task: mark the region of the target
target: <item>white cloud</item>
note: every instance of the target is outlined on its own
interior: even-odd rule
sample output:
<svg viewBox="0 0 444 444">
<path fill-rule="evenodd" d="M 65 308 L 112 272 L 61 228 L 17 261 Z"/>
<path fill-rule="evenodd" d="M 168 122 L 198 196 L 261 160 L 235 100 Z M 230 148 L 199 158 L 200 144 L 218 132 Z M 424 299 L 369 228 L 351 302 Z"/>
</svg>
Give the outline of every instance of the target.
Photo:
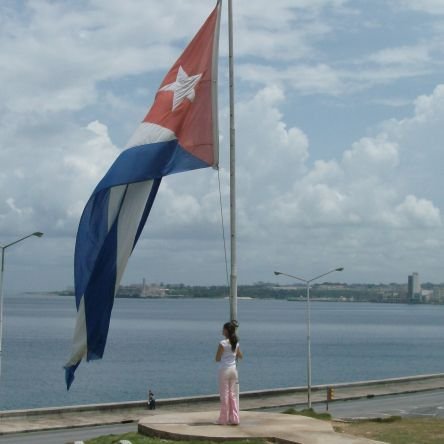
<svg viewBox="0 0 444 444">
<path fill-rule="evenodd" d="M 2 187 L 0 194 L 0 228 L 4 234 L 31 231 L 37 229 L 44 230 L 51 235 L 73 236 L 82 210 L 94 187 L 109 167 L 119 152 L 109 138 L 106 126 L 96 121 L 90 123 L 84 129 L 52 120 L 56 127 L 46 126 L 48 122 L 40 121 L 40 125 L 45 126 L 48 132 L 42 141 L 19 129 L 8 138 L 3 140 L 10 150 L 0 150 L 0 164 L 5 169 L 0 180 Z M 18 169 L 21 173 L 15 174 Z"/>
<path fill-rule="evenodd" d="M 234 5 L 234 12 L 236 36 L 236 54 L 241 56 L 256 57 L 267 60 L 295 60 L 305 57 L 312 58 L 315 51 L 314 44 L 328 35 L 333 31 L 321 15 L 326 10 L 338 12 L 343 10 L 346 0 L 320 0 L 312 1 L 300 0 L 296 1 L 286 0 L 278 0 L 273 2 L 273 6 L 266 0 L 259 0 L 254 2 L 239 2 Z"/>
<path fill-rule="evenodd" d="M 269 85 L 280 84 L 283 86 L 289 86 L 295 90 L 303 94 L 330 94 L 335 95 L 345 91 L 346 85 L 342 82 L 340 73 L 329 66 L 324 64 L 304 65 L 294 65 L 287 68 L 280 69 L 272 66 L 260 64 L 242 64 L 238 67 L 237 72 L 240 78 L 247 82 L 254 82 L 260 85 Z"/>
<path fill-rule="evenodd" d="M 281 66 L 262 63 L 241 63 L 237 69 L 238 76 L 246 82 L 253 82 L 259 85 L 270 85 L 278 83 L 286 88 L 290 88 L 301 94 L 321 94 L 337 96 L 342 95 L 349 95 L 379 86 L 389 84 L 402 79 L 416 78 L 429 75 L 436 71 L 441 63 L 432 53 L 441 54 L 442 50 L 438 48 L 435 40 L 424 44 L 389 48 L 385 48 L 336 66 L 324 62 L 314 61 L 310 63 L 306 62 L 310 57 Z M 323 56 L 318 56 L 317 60 L 322 60 Z"/>
<path fill-rule="evenodd" d="M 403 225 L 411 225 L 409 224 L 431 227 L 441 226 L 441 217 L 440 210 L 434 206 L 431 201 L 424 199 L 419 199 L 412 195 L 408 195 L 401 204 L 396 207 L 396 210 Z"/>
<path fill-rule="evenodd" d="M 400 0 L 400 3 L 404 6 L 417 11 L 420 11 L 432 14 L 444 14 L 444 3 L 440 0 Z"/>
<path fill-rule="evenodd" d="M 293 182 L 291 190 L 272 201 L 278 218 L 289 224 L 299 221 L 310 227 L 327 224 L 353 224 L 359 226 L 384 226 L 388 228 L 405 227 L 421 230 L 425 227 L 441 227 L 442 223 L 440 209 L 429 199 L 419 198 L 411 194 L 403 195 L 404 189 L 408 186 L 411 161 L 413 155 L 418 177 L 427 177 L 431 181 L 439 180 L 438 176 L 433 177 L 429 168 L 430 161 L 426 154 L 433 154 L 434 146 L 425 147 L 420 159 L 414 154 L 418 151 L 417 139 L 430 137 L 430 132 L 435 135 L 441 131 L 440 119 L 444 116 L 443 103 L 443 89 L 440 85 L 431 96 L 417 98 L 415 114 L 412 118 L 401 120 L 393 120 L 386 123 L 380 133 L 372 137 L 365 137 L 353 144 L 351 148 L 345 151 L 340 161 L 318 161 L 310 171 L 302 178 Z M 427 188 L 415 186 L 417 192 L 428 191 L 431 197 L 436 197 Z M 442 145 L 437 139 L 436 146 Z M 410 142 L 415 135 L 414 144 Z"/>
<path fill-rule="evenodd" d="M 440 119 L 441 113 L 444 112 L 444 85 L 438 85 L 434 91 L 432 95 L 422 95 L 418 97 L 415 101 L 415 117 L 411 120 L 406 120 L 403 122 L 404 124 L 411 123 L 421 123 L 432 120 L 431 124 L 432 123 L 436 123 L 436 121 Z"/>
<path fill-rule="evenodd" d="M 371 100 L 371 104 L 372 103 L 389 107 L 395 108 L 399 108 L 409 106 L 411 105 L 411 101 L 405 98 L 399 97 L 385 97 L 383 98 L 376 98 Z"/>
<path fill-rule="evenodd" d="M 430 60 L 429 48 L 424 45 L 416 45 L 414 46 L 404 46 L 392 48 L 386 48 L 369 55 L 368 60 L 375 63 L 384 64 L 405 64 L 409 65 L 413 64 L 429 62 Z"/>
</svg>

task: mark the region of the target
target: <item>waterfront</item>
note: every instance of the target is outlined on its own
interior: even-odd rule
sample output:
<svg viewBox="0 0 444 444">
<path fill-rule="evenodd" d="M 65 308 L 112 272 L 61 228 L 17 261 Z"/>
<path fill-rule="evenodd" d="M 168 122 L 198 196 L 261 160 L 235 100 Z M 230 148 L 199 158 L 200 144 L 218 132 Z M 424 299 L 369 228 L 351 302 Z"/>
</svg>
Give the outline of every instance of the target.
<svg viewBox="0 0 444 444">
<path fill-rule="evenodd" d="M 73 298 L 67 297 L 24 295 L 5 298 L 6 326 L 0 390 L 0 409 L 132 400 L 145 398 L 148 385 L 161 398 L 184 395 L 216 393 L 216 369 L 213 361 L 221 326 L 228 312 L 227 300 L 192 299 L 180 300 L 154 300 L 120 299 L 116 301 L 104 360 L 81 365 L 71 391 L 65 391 L 62 367 L 69 354 L 75 314 Z M 314 302 L 313 307 L 313 384 L 441 372 L 444 368 L 443 325 L 444 307 L 382 304 Z M 241 344 L 247 359 L 240 366 L 242 390 L 304 385 L 305 379 L 305 303 L 271 300 L 241 300 L 239 306 Z"/>
</svg>

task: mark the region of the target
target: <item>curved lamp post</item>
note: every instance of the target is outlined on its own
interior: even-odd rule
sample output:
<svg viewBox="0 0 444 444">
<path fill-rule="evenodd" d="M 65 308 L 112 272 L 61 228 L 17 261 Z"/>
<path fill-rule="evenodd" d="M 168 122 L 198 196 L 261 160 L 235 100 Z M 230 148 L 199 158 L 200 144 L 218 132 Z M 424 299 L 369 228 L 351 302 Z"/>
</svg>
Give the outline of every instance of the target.
<svg viewBox="0 0 444 444">
<path fill-rule="evenodd" d="M 1 364 L 2 348 L 3 326 L 3 281 L 5 258 L 5 250 L 10 247 L 20 242 L 21 242 L 30 237 L 36 236 L 37 237 L 42 237 L 44 233 L 40 232 L 35 232 L 10 243 L 5 245 L 0 245 L 1 255 L 0 281 L 0 375 L 1 373 Z"/>
<path fill-rule="evenodd" d="M 274 271 L 275 276 L 281 275 L 285 276 L 304 282 L 306 285 L 306 302 L 307 300 L 306 309 L 307 336 L 307 400 L 308 408 L 311 408 L 311 341 L 311 329 L 310 296 L 310 284 L 320 278 L 332 273 L 337 272 L 343 271 L 345 269 L 342 267 L 338 267 L 322 274 L 314 277 L 310 279 L 306 279 L 282 272 Z"/>
</svg>

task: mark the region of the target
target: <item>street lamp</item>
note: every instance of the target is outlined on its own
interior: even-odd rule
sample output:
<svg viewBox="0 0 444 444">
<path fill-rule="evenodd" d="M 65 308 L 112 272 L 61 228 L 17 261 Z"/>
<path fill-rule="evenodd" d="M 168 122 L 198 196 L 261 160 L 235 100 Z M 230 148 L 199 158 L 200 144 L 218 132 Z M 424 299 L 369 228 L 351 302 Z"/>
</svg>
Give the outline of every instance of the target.
<svg viewBox="0 0 444 444">
<path fill-rule="evenodd" d="M 3 278 L 4 274 L 5 254 L 5 250 L 10 247 L 18 243 L 23 241 L 28 238 L 33 236 L 40 237 L 44 236 L 42 232 L 35 232 L 8 244 L 4 245 L 0 245 L 1 255 L 0 281 L 0 375 L 1 373 L 1 367 L 2 347 L 3 325 Z"/>
<path fill-rule="evenodd" d="M 277 271 L 273 271 L 276 276 L 281 275 L 285 276 L 304 282 L 306 285 L 306 302 L 307 300 L 306 309 L 307 336 L 307 400 L 308 408 L 311 408 L 311 380 L 312 382 L 311 373 L 311 331 L 310 308 L 310 284 L 314 281 L 331 273 L 343 271 L 345 269 L 342 267 L 338 267 L 322 274 L 314 277 L 310 279 L 306 279 L 289 274 Z"/>
</svg>

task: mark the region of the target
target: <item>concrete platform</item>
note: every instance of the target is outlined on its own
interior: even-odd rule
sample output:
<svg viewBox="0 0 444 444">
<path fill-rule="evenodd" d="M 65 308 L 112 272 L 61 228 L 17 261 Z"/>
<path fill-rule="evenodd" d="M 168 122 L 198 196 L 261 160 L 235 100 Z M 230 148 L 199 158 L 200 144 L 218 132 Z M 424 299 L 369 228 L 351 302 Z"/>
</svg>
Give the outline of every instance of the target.
<svg viewBox="0 0 444 444">
<path fill-rule="evenodd" d="M 167 439 L 185 439 L 223 441 L 260 438 L 275 442 L 302 444 L 375 444 L 380 442 L 338 433 L 334 431 L 330 421 L 323 421 L 301 416 L 276 413 L 250 412 L 241 412 L 241 424 L 237 426 L 222 426 L 215 424 L 218 416 L 217 410 L 207 412 L 181 413 L 164 414 L 145 417 L 139 421 L 138 430 L 141 434 Z"/>
</svg>

